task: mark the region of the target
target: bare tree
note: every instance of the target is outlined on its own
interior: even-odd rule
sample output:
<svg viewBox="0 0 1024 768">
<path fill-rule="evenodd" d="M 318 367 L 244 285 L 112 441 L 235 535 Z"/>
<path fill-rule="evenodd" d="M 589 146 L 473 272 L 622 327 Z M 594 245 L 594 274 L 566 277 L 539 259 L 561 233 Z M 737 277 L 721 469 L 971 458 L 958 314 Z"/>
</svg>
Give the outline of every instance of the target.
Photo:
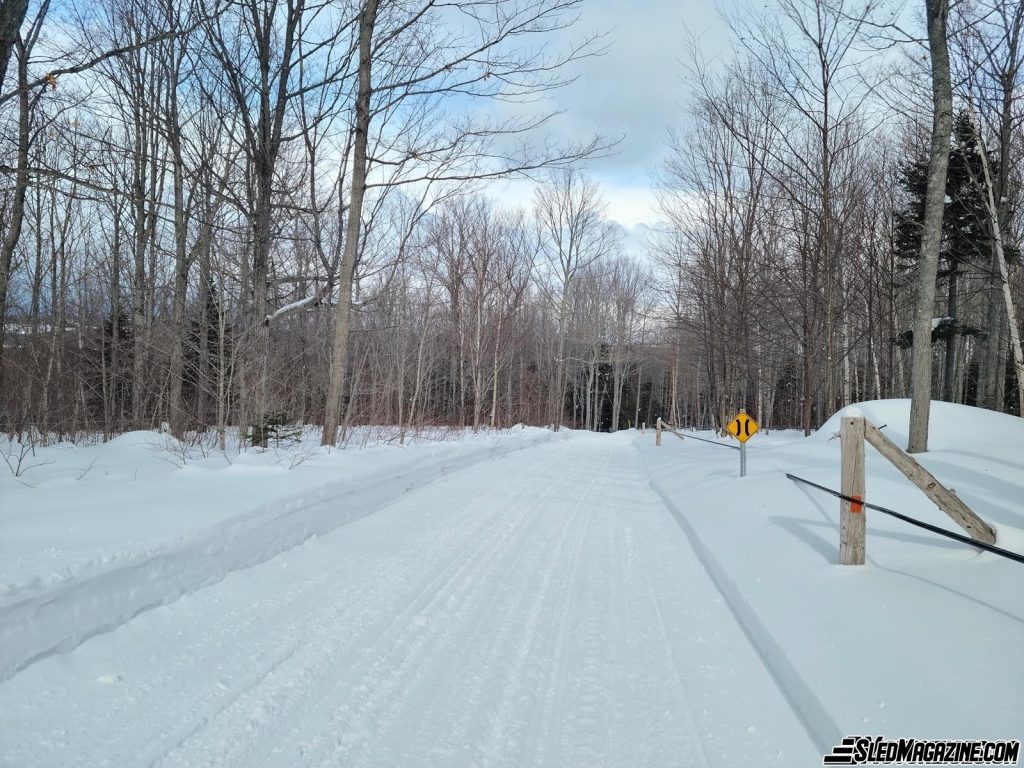
<svg viewBox="0 0 1024 768">
<path fill-rule="evenodd" d="M 26 16 L 28 8 L 28 0 L 0 0 L 0 87 L 2 87 L 11 55 L 14 50 L 19 37 L 20 30 Z M 19 87 L 24 87 L 23 83 L 19 80 Z"/>
<path fill-rule="evenodd" d="M 947 35 L 949 0 L 926 0 L 928 34 L 932 73 L 933 121 L 924 216 L 918 269 L 913 331 L 912 384 L 908 453 L 927 452 L 932 380 L 932 328 L 936 288 L 935 283 L 941 246 L 943 213 L 952 126 L 952 93 Z"/>
<path fill-rule="evenodd" d="M 431 131 L 428 117 L 439 104 L 454 96 L 517 101 L 555 88 L 568 81 L 562 72 L 567 64 L 596 52 L 594 36 L 554 56 L 524 45 L 531 38 L 569 27 L 580 0 L 542 0 L 524 5 L 510 0 L 454 3 L 455 7 L 472 22 L 473 35 L 446 30 L 440 15 L 446 11 L 430 2 L 405 4 L 367 0 L 360 5 L 357 40 L 358 56 L 353 135 L 350 196 L 345 244 L 338 281 L 339 290 L 322 440 L 325 445 L 334 442 L 348 360 L 352 280 L 358 258 L 362 208 L 367 191 L 373 185 L 384 191 L 397 185 L 490 178 L 525 173 L 570 162 L 608 148 L 600 138 L 563 148 L 536 149 L 528 143 L 510 149 L 494 150 L 546 123 L 551 116 L 478 124 L 462 119 L 440 121 L 440 128 Z M 384 130 L 389 121 L 405 127 L 389 139 Z M 373 157 L 368 153 L 372 128 L 379 136 Z M 379 182 L 371 180 L 371 163 L 384 176 Z"/>
<path fill-rule="evenodd" d="M 555 350 L 555 366 L 549 388 L 548 410 L 549 420 L 556 432 L 564 416 L 567 371 L 568 339 L 572 292 L 577 275 L 596 264 L 612 253 L 619 243 L 616 233 L 605 221 L 605 205 L 600 196 L 597 184 L 576 170 L 567 169 L 553 175 L 548 182 L 537 189 L 535 208 L 541 235 L 541 251 L 547 263 L 551 285 L 550 298 L 558 314 L 557 346 Z"/>
<path fill-rule="evenodd" d="M 986 309 L 984 326 L 987 332 L 979 362 L 978 403 L 990 409 L 1001 406 L 1000 389 L 1004 379 L 1005 359 L 1004 328 L 1009 332 L 1011 349 L 1016 358 L 1017 352 L 1013 344 L 1014 322 L 1006 320 L 1013 312 L 1005 254 L 1007 244 L 1013 244 L 1013 212 L 1020 198 L 1019 185 L 1011 183 L 1014 136 L 1022 121 L 1014 112 L 1019 99 L 1017 84 L 1024 67 L 1024 7 L 995 3 L 983 3 L 977 7 L 958 6 L 956 10 L 956 31 L 952 42 L 957 94 L 969 105 L 986 178 L 974 180 L 984 190 L 992 235 L 990 261 L 984 293 Z M 995 145 L 996 171 L 991 173 L 987 146 Z M 985 141 L 986 130 L 992 142 Z"/>
</svg>

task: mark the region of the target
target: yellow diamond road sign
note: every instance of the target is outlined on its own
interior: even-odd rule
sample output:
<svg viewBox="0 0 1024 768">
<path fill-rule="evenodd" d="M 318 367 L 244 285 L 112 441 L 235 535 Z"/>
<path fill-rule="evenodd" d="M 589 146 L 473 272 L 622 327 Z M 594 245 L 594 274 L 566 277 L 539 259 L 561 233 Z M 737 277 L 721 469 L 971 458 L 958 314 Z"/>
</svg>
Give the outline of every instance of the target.
<svg viewBox="0 0 1024 768">
<path fill-rule="evenodd" d="M 756 421 L 746 414 L 745 410 L 741 409 L 740 413 L 728 424 L 726 428 L 728 432 L 738 439 L 741 443 L 745 443 L 748 439 L 758 432 L 759 426 Z"/>
</svg>

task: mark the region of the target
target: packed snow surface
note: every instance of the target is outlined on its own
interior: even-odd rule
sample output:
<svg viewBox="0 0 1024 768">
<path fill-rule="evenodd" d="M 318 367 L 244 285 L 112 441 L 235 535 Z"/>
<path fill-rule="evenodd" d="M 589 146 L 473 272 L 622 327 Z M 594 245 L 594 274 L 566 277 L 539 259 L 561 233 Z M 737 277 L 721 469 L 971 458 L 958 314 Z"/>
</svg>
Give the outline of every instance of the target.
<svg viewBox="0 0 1024 768">
<path fill-rule="evenodd" d="M 38 448 L 23 459 L 20 476 L 6 476 L 0 485 L 4 507 L 0 523 L 0 681 L 40 656 L 73 648 L 90 635 L 116 627 L 136 614 L 221 579 L 232 571 L 261 563 L 315 535 L 327 533 L 448 472 L 552 438 L 550 431 L 520 427 L 495 433 L 459 434 L 436 433 L 407 445 L 398 445 L 398 432 L 365 434 L 364 449 L 340 452 L 319 448 L 318 435 L 310 431 L 296 444 L 228 455 L 188 447 L 169 437 L 147 432 L 128 433 L 104 444 L 86 447 L 60 445 Z"/>
<path fill-rule="evenodd" d="M 866 566 L 838 566 L 838 500 L 785 479 L 787 471 L 837 488 L 839 469 L 838 418 L 808 439 L 788 433 L 757 434 L 748 444 L 748 477 L 738 478 L 738 452 L 666 434 L 657 449 L 652 431 L 600 435 L 525 429 L 447 441 L 306 454 L 297 466 L 286 452 L 154 462 L 141 432 L 104 446 L 42 449 L 38 456 L 55 462 L 0 482 L 0 641 L 0 766 L 41 766 L 663 766 L 814 765 L 845 734 L 948 738 L 1020 738 L 1024 733 L 1024 567 L 868 511 Z M 1000 545 L 1024 552 L 1024 431 L 1020 419 L 935 403 L 926 467 L 997 527 Z M 921 493 L 868 448 L 866 499 L 956 529 Z M 898 443 L 906 442 L 907 402 L 860 403 L 860 412 Z"/>
</svg>

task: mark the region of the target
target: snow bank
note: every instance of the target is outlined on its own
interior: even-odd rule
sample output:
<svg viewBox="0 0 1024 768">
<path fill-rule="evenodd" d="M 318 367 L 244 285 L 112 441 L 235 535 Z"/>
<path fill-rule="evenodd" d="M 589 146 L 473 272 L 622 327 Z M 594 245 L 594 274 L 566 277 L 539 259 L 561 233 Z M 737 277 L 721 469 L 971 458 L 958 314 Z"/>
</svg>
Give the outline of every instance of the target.
<svg viewBox="0 0 1024 768">
<path fill-rule="evenodd" d="M 785 479 L 786 471 L 838 489 L 840 469 L 839 416 L 835 416 L 810 438 L 748 442 L 748 477 L 738 478 L 738 454 L 695 441 L 666 441 L 657 449 L 651 436 L 635 442 L 648 467 L 652 486 L 669 505 L 722 595 L 820 749 L 830 749 L 838 734 L 875 733 L 898 737 L 969 738 L 1016 738 L 1024 721 L 1024 669 L 1019 652 L 1024 645 L 1024 566 L 867 511 L 866 566 L 838 566 L 838 499 Z M 996 525 L 1000 546 L 1024 553 L 1024 420 L 948 403 L 933 403 L 928 453 L 915 457 L 983 517 Z M 958 532 L 957 526 L 870 447 L 866 450 L 867 500 Z M 860 403 L 859 410 L 898 444 L 906 445 L 909 400 Z"/>
<path fill-rule="evenodd" d="M 35 466 L 17 478 L 7 474 L 0 482 L 0 680 L 7 679 L 35 659 L 73 648 L 92 635 L 115 628 L 141 612 L 223 579 L 231 571 L 256 565 L 310 538 L 331 531 L 442 475 L 556 437 L 545 429 L 522 428 L 494 433 L 467 434 L 444 442 L 419 441 L 411 446 L 377 445 L 362 450 L 330 451 L 305 443 L 287 449 L 246 452 L 228 461 L 222 454 L 189 455 L 180 444 L 154 432 L 135 432 L 93 447 L 59 445 L 38 449 L 22 466 Z"/>
</svg>

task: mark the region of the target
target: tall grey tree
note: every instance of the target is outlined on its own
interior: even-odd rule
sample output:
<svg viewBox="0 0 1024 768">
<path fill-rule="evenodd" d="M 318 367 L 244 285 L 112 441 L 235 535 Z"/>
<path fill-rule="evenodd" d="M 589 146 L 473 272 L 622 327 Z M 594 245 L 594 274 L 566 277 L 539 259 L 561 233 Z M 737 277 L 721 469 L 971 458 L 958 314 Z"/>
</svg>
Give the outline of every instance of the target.
<svg viewBox="0 0 1024 768">
<path fill-rule="evenodd" d="M 949 0 L 926 0 L 927 28 L 931 67 L 933 119 L 923 222 L 916 280 L 917 285 L 914 314 L 911 383 L 912 387 L 908 447 L 908 453 L 927 452 L 932 386 L 932 322 L 935 310 L 936 278 L 941 247 L 952 119 L 952 91 L 947 33 L 949 9 Z"/>
</svg>

